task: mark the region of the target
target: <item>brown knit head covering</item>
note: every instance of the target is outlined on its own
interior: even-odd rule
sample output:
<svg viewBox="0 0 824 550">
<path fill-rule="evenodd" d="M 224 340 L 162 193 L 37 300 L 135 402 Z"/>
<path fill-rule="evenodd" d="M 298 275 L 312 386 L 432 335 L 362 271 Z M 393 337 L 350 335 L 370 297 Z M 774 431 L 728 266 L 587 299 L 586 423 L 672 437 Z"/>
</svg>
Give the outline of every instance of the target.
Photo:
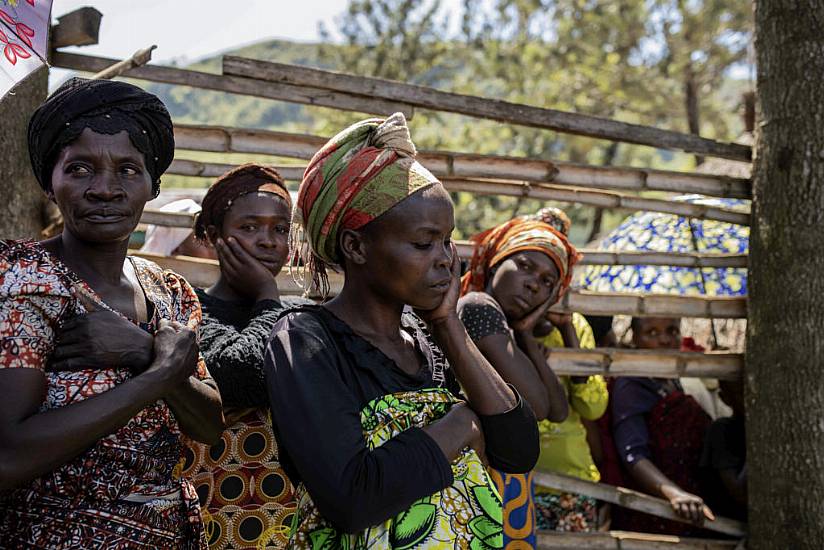
<svg viewBox="0 0 824 550">
<path fill-rule="evenodd" d="M 244 195 L 255 192 L 265 192 L 274 194 L 286 201 L 291 214 L 292 202 L 284 180 L 276 170 L 270 167 L 258 164 L 248 163 L 237 167 L 227 172 L 220 177 L 211 185 L 203 199 L 201 206 L 202 210 L 197 217 L 195 224 L 195 236 L 204 242 L 208 239 L 206 230 L 208 226 L 221 227 L 226 213 L 236 199 Z"/>
</svg>

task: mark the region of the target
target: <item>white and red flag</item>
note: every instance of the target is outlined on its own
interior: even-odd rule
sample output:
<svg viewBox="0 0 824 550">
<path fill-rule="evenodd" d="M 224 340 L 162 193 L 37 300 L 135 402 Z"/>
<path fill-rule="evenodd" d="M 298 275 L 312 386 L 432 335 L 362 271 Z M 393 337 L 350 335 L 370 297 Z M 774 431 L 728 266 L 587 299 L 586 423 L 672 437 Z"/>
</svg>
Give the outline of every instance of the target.
<svg viewBox="0 0 824 550">
<path fill-rule="evenodd" d="M 51 16 L 52 0 L 0 0 L 0 100 L 4 97 L 14 86 L 40 67 L 46 65 L 48 42 L 48 34 Z"/>
</svg>

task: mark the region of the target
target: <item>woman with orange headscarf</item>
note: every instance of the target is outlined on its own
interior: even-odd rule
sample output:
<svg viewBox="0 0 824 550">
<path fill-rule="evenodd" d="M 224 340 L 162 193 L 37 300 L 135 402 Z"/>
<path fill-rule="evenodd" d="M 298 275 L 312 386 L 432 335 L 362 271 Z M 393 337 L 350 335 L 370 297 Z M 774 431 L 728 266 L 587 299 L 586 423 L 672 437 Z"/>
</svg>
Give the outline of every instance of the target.
<svg viewBox="0 0 824 550">
<path fill-rule="evenodd" d="M 462 278 L 462 297 L 458 304 L 459 315 L 476 346 L 505 381 L 513 385 L 528 402 L 539 420 L 563 421 L 568 413 L 568 402 L 562 384 L 550 368 L 533 334 L 534 326 L 544 318 L 549 307 L 557 301 L 569 287 L 573 266 L 581 257 L 564 235 L 543 221 L 517 218 L 473 237 L 475 248 L 469 270 Z M 524 547 L 535 547 L 535 515 L 532 503 L 531 474 L 510 474 L 491 470 L 504 504 L 504 548 L 511 541 L 517 541 Z"/>
</svg>

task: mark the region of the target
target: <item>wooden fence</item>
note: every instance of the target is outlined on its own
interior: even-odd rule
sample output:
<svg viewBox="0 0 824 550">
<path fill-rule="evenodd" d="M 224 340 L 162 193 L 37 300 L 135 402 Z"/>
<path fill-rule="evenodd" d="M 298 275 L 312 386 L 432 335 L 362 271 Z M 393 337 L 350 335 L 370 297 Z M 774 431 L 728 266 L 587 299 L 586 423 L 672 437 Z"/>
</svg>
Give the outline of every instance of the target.
<svg viewBox="0 0 824 550">
<path fill-rule="evenodd" d="M 228 56 L 223 57 L 223 74 L 260 80 L 275 84 L 303 86 L 349 94 L 355 96 L 395 102 L 436 111 L 457 113 L 507 123 L 554 130 L 567 133 L 676 150 L 749 162 L 751 156 L 750 147 L 731 143 L 722 143 L 697 136 L 590 116 L 491 99 L 451 93 L 430 88 L 376 78 L 365 77 L 299 66 Z"/>
<path fill-rule="evenodd" d="M 593 137 L 743 161 L 750 160 L 750 146 L 719 142 L 696 136 L 571 113 L 451 93 L 396 82 L 226 56 L 222 75 L 158 66 L 135 67 L 126 73 L 128 77 L 324 107 L 385 115 L 400 110 L 410 119 L 418 107 Z M 619 192 L 661 191 L 736 198 L 751 198 L 750 180 L 710 174 L 696 174 L 634 168 L 608 168 L 538 160 L 423 150 L 419 157 L 451 190 L 581 203 L 602 207 L 663 212 L 688 217 L 748 225 L 749 213 L 736 210 L 628 195 Z M 611 349 L 557 349 L 550 351 L 548 361 L 558 374 L 661 377 L 702 376 L 730 380 L 743 374 L 743 356 L 739 354 Z M 579 291 L 567 293 L 554 311 L 615 315 L 729 318 L 746 318 L 745 298 L 597 293 Z M 319 137 L 258 130 L 182 125 L 175 130 L 179 149 L 233 153 L 254 153 L 307 160 L 325 140 Z M 621 532 L 578 534 L 541 532 L 539 538 L 540 548 L 693 549 L 728 549 L 736 547 L 737 541 L 690 539 Z M 628 490 L 545 472 L 535 472 L 536 483 L 558 490 L 588 495 L 603 501 L 679 521 L 666 501 Z M 721 255 L 586 251 L 585 265 L 675 265 L 689 267 L 745 267 L 748 259 L 743 255 Z M 180 273 L 196 286 L 210 286 L 219 274 L 216 261 L 144 255 Z M 95 73 L 109 67 L 118 60 L 57 52 L 52 57 L 53 66 Z M 232 165 L 177 158 L 169 173 L 214 178 Z M 145 211 L 142 222 L 191 228 L 191 216 Z M 703 527 L 737 538 L 746 535 L 744 524 L 720 517 Z M 279 275 L 277 284 L 285 295 L 302 291 L 287 273 Z M 287 179 L 298 180 L 304 167 L 287 165 L 277 167 Z M 334 273 L 330 280 L 333 291 L 340 289 L 342 278 Z M 466 257 L 471 245 L 459 244 L 459 252 Z"/>
<path fill-rule="evenodd" d="M 661 191 L 675 193 L 698 193 L 703 195 L 746 199 L 751 197 L 751 180 L 720 175 L 669 171 L 624 167 L 604 167 L 535 159 L 426 150 L 418 152 L 418 160 L 437 176 L 444 178 L 486 178 L 629 191 Z M 226 153 L 252 153 L 307 160 L 327 141 L 326 137 L 271 131 L 197 125 L 177 125 L 174 130 L 177 149 Z"/>
</svg>

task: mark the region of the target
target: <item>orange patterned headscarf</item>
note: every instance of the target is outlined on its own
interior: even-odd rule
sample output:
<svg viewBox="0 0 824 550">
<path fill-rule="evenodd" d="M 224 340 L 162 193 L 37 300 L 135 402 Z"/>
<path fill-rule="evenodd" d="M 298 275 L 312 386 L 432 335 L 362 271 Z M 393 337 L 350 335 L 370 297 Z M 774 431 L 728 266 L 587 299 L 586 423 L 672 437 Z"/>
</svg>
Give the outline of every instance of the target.
<svg viewBox="0 0 824 550">
<path fill-rule="evenodd" d="M 462 277 L 461 292 L 465 294 L 472 291 L 481 291 L 486 287 L 489 270 L 512 254 L 522 251 L 534 250 L 546 254 L 555 264 L 559 270 L 561 287 L 557 295 L 559 298 L 569 286 L 574 265 L 580 260 L 581 256 L 564 235 L 546 223 L 534 219 L 516 218 L 472 237 L 471 241 L 476 243 L 468 272 Z"/>
</svg>

